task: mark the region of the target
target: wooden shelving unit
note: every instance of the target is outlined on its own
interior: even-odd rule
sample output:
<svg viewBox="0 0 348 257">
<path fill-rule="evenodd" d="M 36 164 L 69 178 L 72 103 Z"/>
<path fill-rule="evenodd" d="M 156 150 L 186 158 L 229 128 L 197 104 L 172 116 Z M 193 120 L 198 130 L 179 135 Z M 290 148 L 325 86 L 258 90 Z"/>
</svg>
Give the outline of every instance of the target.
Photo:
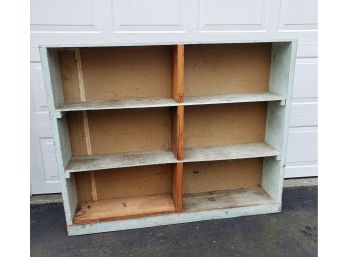
<svg viewBox="0 0 348 257">
<path fill-rule="evenodd" d="M 67 224 L 69 235 L 93 233 L 211 219 L 280 212 L 287 132 L 289 122 L 296 43 L 292 41 L 274 42 L 207 44 L 132 46 L 99 46 L 81 47 L 75 46 L 41 47 L 41 55 L 46 85 Z"/>
</svg>

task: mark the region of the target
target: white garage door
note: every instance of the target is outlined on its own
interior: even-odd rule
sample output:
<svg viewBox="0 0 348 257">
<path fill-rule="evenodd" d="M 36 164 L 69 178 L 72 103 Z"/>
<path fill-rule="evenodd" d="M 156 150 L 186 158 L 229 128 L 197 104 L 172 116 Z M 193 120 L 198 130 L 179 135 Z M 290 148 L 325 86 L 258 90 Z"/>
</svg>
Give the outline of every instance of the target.
<svg viewBox="0 0 348 257">
<path fill-rule="evenodd" d="M 286 172 L 286 177 L 317 176 L 317 0 L 149 0 L 145 1 L 141 0 L 31 0 L 31 190 L 32 194 L 55 193 L 60 191 L 46 102 L 39 55 L 38 46 L 44 44 L 74 43 L 79 44 L 111 44 L 135 42 L 179 42 L 220 41 L 237 39 L 258 40 L 287 39 L 298 39 L 298 51 L 293 99 L 293 105 L 289 138 Z"/>
</svg>

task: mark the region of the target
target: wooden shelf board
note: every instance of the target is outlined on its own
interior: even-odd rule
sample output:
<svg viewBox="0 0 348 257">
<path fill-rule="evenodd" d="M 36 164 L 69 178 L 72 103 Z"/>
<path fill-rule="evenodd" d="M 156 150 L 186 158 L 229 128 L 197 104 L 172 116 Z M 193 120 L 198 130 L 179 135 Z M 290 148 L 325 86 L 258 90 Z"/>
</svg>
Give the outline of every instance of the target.
<svg viewBox="0 0 348 257">
<path fill-rule="evenodd" d="M 73 156 L 69 162 L 65 170 L 67 172 L 74 172 L 91 171 L 107 169 L 116 168 L 129 167 L 150 165 L 172 163 L 176 163 L 177 161 L 173 152 L 169 150 L 161 150 L 159 151 L 154 151 L 132 152 L 112 154 L 102 155 L 95 155 Z"/>
<path fill-rule="evenodd" d="M 184 104 L 188 106 L 191 105 L 199 105 L 216 104 L 233 103 L 256 102 L 274 101 L 278 101 L 285 100 L 285 97 L 277 95 L 267 92 L 262 92 L 260 93 L 254 93 L 234 94 L 218 95 L 185 97 L 184 100 Z"/>
<path fill-rule="evenodd" d="M 129 218 L 153 214 L 159 214 L 171 212 L 175 212 L 175 206 L 172 198 L 170 194 L 163 194 L 161 195 L 141 196 L 133 197 L 129 197 L 114 199 L 92 201 L 84 202 L 79 205 L 74 217 L 73 222 L 75 224 L 82 224 L 103 221 Z"/>
<path fill-rule="evenodd" d="M 216 104 L 237 103 L 252 102 L 273 101 L 278 101 L 285 100 L 285 97 L 279 96 L 271 93 L 265 92 L 267 93 L 255 93 L 237 94 L 219 95 L 203 96 L 185 97 L 184 102 L 180 103 L 171 98 L 142 99 L 132 99 L 112 101 L 91 101 L 71 103 L 66 103 L 59 105 L 56 109 L 57 112 L 77 111 L 117 109 L 145 108 L 162 107 L 183 106 L 200 105 Z"/>
<path fill-rule="evenodd" d="M 56 111 L 62 112 L 63 111 L 80 111 L 95 110 L 118 109 L 142 108 L 162 107 L 177 106 L 178 104 L 174 99 L 170 98 L 155 98 L 153 99 L 132 99 L 112 101 L 91 101 L 71 103 L 65 103 L 57 107 Z"/>
<path fill-rule="evenodd" d="M 252 158 L 278 156 L 279 152 L 268 144 L 264 143 L 252 143 L 248 144 L 238 144 L 223 146 L 210 147 L 188 148 L 184 150 L 184 161 L 178 161 L 173 152 L 169 150 L 134 152 L 100 155 L 95 155 L 73 156 L 69 162 L 65 170 L 68 173 L 74 172 L 93 171 L 107 169 L 140 166 L 186 162 L 213 161 L 223 160 Z"/>
<path fill-rule="evenodd" d="M 265 143 L 251 143 L 247 144 L 238 144 L 222 146 L 210 147 L 188 148 L 184 150 L 184 162 L 192 162 L 207 161 L 222 160 L 239 159 L 254 158 L 263 157 L 278 156 L 279 152 L 275 149 L 269 145 Z"/>
<path fill-rule="evenodd" d="M 228 208 L 233 208 L 251 206 L 268 204 L 277 203 L 260 187 L 243 189 L 232 190 L 228 190 L 208 192 L 191 194 L 185 194 L 183 197 L 183 207 L 186 212 L 198 211 L 219 209 Z"/>
</svg>

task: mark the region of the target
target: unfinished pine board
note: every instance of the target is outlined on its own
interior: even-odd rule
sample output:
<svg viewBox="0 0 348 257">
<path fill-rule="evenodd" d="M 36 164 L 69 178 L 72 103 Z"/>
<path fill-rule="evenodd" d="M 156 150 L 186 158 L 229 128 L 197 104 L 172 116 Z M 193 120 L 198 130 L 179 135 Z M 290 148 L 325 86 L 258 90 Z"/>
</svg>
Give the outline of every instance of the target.
<svg viewBox="0 0 348 257">
<path fill-rule="evenodd" d="M 65 170 L 67 172 L 77 172 L 99 170 L 116 168 L 129 167 L 151 165 L 160 164 L 175 163 L 178 161 L 172 151 L 168 150 L 161 150 L 159 151 L 153 151 L 133 152 L 119 153 L 115 154 L 95 155 L 89 155 L 73 156 L 69 162 Z"/>
<path fill-rule="evenodd" d="M 181 102 L 183 101 L 184 91 L 184 45 L 182 44 L 178 44 L 180 45 L 173 46 L 172 55 L 172 96 L 177 102 Z"/>
<path fill-rule="evenodd" d="M 161 214 L 175 211 L 175 207 L 172 198 L 170 194 L 166 194 L 160 195 L 143 196 L 122 198 L 105 200 L 91 201 L 80 204 L 74 217 L 73 224 L 81 224 L 95 222 L 105 221 L 110 220 L 131 218 L 150 214 L 152 215 L 157 214 Z"/>
<path fill-rule="evenodd" d="M 285 100 L 285 97 L 266 92 L 264 93 L 260 92 L 262 93 L 254 93 L 232 94 L 219 95 L 201 96 L 193 96 L 189 97 L 189 96 L 184 98 L 184 105 L 188 106 L 191 105 L 198 105 L 221 104 L 236 103 L 255 102 L 259 102 L 278 101 Z"/>
<path fill-rule="evenodd" d="M 170 108 L 151 108 L 147 109 L 136 109 L 114 110 L 92 111 L 87 111 L 89 123 L 89 130 L 92 152 L 97 155 L 102 154 L 124 153 L 138 151 L 165 150 L 171 149 L 171 112 Z M 80 112 L 68 112 L 68 122 L 71 148 L 73 156 L 83 155 L 87 154 L 82 118 Z"/>
<path fill-rule="evenodd" d="M 172 164 L 172 176 L 171 180 L 172 182 L 172 186 L 171 191 L 173 200 L 175 205 L 176 211 L 177 212 L 181 212 L 182 210 L 182 203 L 183 183 L 183 163 L 175 163 L 177 164 Z"/>
<path fill-rule="evenodd" d="M 171 181 L 172 164 L 164 164 L 162 165 L 154 165 L 134 167 L 111 169 L 95 172 L 95 179 L 97 188 L 98 200 L 103 200 L 148 195 L 171 194 Z M 81 202 L 86 202 L 92 200 L 90 185 L 90 178 L 88 173 L 84 172 L 74 173 L 76 182 L 78 201 Z"/>
<path fill-rule="evenodd" d="M 212 45 L 185 45 L 185 96 L 200 96 L 217 95 L 239 93 L 246 93 L 269 92 L 269 82 L 271 59 L 271 44 L 214 44 Z"/>
<path fill-rule="evenodd" d="M 261 102 L 259 103 L 223 104 L 217 105 L 190 106 L 185 108 L 185 148 L 205 147 L 247 143 L 264 142 L 267 110 L 267 103 Z"/>
<path fill-rule="evenodd" d="M 172 109 L 172 149 L 174 153 L 175 153 L 178 160 L 182 160 L 183 158 L 184 137 L 184 108 L 182 105 Z"/>
<path fill-rule="evenodd" d="M 113 47 L 91 48 L 80 48 L 81 64 L 85 89 L 86 101 L 99 101 L 141 98 L 171 98 L 171 46 L 143 46 L 141 47 Z M 63 93 L 64 93 L 64 102 L 66 103 L 79 101 L 78 81 L 76 63 L 73 50 L 60 50 L 59 54 Z"/>
<path fill-rule="evenodd" d="M 173 108 L 172 115 L 172 149 L 175 154 L 176 159 L 179 161 L 183 160 L 184 156 L 184 106 L 180 106 Z M 177 163 L 173 164 L 172 171 L 172 196 L 176 207 L 176 211 L 179 212 L 182 210 L 182 186 L 183 180 L 182 182 L 183 170 L 183 163 Z"/>
<path fill-rule="evenodd" d="M 261 185 L 261 181 L 263 164 L 263 158 L 254 158 L 250 159 L 227 160 L 219 161 L 210 161 L 200 162 L 184 163 L 185 167 L 183 177 L 183 194 L 189 194 L 225 190 L 240 189 L 244 188 L 257 187 Z"/>
<path fill-rule="evenodd" d="M 183 200 L 183 204 L 185 211 L 190 212 L 208 210 L 212 210 L 228 208 L 234 208 L 252 206 L 271 204 L 276 202 L 260 187 L 256 187 L 254 188 L 241 189 L 233 190 L 228 190 L 208 192 L 193 194 L 185 194 Z"/>
<path fill-rule="evenodd" d="M 202 161 L 223 160 L 242 159 L 264 157 L 277 156 L 281 153 L 269 145 L 261 142 L 261 143 L 236 144 L 230 145 L 211 147 L 206 147 L 188 148 L 184 150 L 184 162 L 198 162 Z"/>
<path fill-rule="evenodd" d="M 85 102 L 65 103 L 58 106 L 56 110 L 59 111 L 74 111 L 95 110 L 121 109 L 144 108 L 162 107 L 173 106 L 178 106 L 177 102 L 171 98 L 164 98 L 142 99 L 137 99 L 118 100 L 114 101 L 93 101 Z"/>
<path fill-rule="evenodd" d="M 176 102 L 180 103 L 183 101 L 184 93 L 184 46 L 185 45 L 181 44 L 173 47 L 172 56 L 172 96 Z M 172 109 L 172 149 L 175 153 L 177 160 L 183 160 L 184 136 L 184 106 L 178 106 Z M 172 186 L 171 190 L 172 196 L 175 206 L 176 212 L 182 212 L 182 193 L 183 183 L 182 179 L 183 175 L 183 163 L 177 163 L 172 165 Z"/>
</svg>

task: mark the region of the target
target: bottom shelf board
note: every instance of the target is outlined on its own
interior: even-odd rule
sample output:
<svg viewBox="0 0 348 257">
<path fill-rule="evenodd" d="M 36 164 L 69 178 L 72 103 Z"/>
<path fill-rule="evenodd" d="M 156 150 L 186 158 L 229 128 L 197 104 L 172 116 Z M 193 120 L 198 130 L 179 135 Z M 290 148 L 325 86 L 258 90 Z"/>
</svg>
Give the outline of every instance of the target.
<svg viewBox="0 0 348 257">
<path fill-rule="evenodd" d="M 275 203 L 275 201 L 260 187 L 243 189 L 232 190 L 228 190 L 208 192 L 191 194 L 185 194 L 183 197 L 183 208 L 185 212 L 189 212 L 220 209 L 229 208 L 233 208 L 251 206 L 269 204 Z"/>
<path fill-rule="evenodd" d="M 161 195 L 154 195 L 146 196 L 130 197 L 114 199 L 91 201 L 86 202 L 79 205 L 74 217 L 73 222 L 75 224 L 83 224 L 102 221 L 112 220 L 123 219 L 142 216 L 153 214 L 161 214 L 171 212 L 175 212 L 175 206 L 171 194 L 163 194 Z"/>
</svg>

